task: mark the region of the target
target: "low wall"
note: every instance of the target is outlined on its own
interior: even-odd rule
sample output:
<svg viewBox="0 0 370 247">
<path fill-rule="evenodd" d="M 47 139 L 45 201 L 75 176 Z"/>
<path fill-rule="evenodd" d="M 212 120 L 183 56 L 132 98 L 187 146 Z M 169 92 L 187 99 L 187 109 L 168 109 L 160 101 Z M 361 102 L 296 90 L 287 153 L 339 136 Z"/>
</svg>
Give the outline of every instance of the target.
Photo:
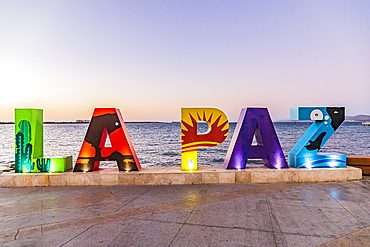
<svg viewBox="0 0 370 247">
<path fill-rule="evenodd" d="M 346 160 L 347 165 L 353 166 L 358 168 L 362 169 L 363 176 L 364 175 L 370 175 L 370 156 L 347 156 L 347 162 Z"/>
<path fill-rule="evenodd" d="M 362 173 L 361 169 L 353 167 L 339 168 L 326 168 L 304 169 L 291 168 L 278 170 L 276 169 L 269 169 L 262 166 L 257 168 L 249 168 L 241 170 L 226 170 L 222 167 L 200 167 L 198 170 L 189 172 L 181 171 L 180 167 L 152 168 L 143 168 L 139 171 L 123 172 L 118 171 L 118 168 L 105 168 L 89 173 L 74 172 L 70 171 L 62 173 L 30 173 L 26 174 L 22 173 L 5 172 L 0 175 L 0 187 L 7 187 L 44 186 L 69 186 L 92 185 L 160 185 L 183 184 L 198 184 L 221 183 L 264 183 L 287 182 L 310 182 L 333 181 L 342 181 L 362 179 Z"/>
</svg>

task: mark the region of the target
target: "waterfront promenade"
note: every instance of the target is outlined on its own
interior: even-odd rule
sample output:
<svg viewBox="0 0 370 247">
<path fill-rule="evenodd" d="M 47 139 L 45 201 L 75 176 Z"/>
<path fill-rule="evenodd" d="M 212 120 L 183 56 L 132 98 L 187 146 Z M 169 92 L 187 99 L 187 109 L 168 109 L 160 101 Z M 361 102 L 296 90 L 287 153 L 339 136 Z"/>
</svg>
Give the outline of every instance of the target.
<svg viewBox="0 0 370 247">
<path fill-rule="evenodd" d="M 147 186 L 124 185 L 110 186 L 80 186 L 46 187 L 0 188 L 0 246 L 318 246 L 370 246 L 370 177 L 363 177 L 363 180 L 337 182 L 248 184 L 151 185 Z"/>
</svg>

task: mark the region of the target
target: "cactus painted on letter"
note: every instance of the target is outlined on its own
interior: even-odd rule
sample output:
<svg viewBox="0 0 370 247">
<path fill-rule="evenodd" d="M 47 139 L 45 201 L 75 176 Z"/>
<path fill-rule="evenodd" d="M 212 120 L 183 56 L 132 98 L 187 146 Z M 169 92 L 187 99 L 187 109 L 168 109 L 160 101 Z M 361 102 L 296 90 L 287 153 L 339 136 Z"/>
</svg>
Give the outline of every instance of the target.
<svg viewBox="0 0 370 247">
<path fill-rule="evenodd" d="M 32 164 L 32 145 L 28 142 L 31 140 L 30 131 L 30 124 L 27 120 L 22 120 L 19 125 L 20 129 L 20 130 L 16 135 L 16 144 L 15 165 L 15 171 L 16 173 L 25 172 L 31 172 L 34 168 L 34 164 Z M 25 134 L 23 133 L 27 133 L 25 139 Z"/>
<path fill-rule="evenodd" d="M 51 159 L 49 158 L 40 158 L 36 160 L 37 169 L 41 172 L 48 172 L 50 169 Z"/>
</svg>

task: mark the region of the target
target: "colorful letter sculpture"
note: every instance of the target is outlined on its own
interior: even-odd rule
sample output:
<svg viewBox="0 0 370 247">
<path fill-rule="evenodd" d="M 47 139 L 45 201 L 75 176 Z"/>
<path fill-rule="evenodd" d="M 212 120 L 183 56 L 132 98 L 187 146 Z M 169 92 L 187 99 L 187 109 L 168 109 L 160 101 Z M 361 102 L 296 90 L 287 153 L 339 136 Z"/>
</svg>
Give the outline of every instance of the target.
<svg viewBox="0 0 370 247">
<path fill-rule="evenodd" d="M 299 107 L 297 108 L 292 108 L 290 111 L 291 120 L 314 120 L 314 122 L 290 151 L 288 155 L 288 164 L 293 167 L 300 168 L 323 168 L 346 167 L 346 154 L 328 153 L 316 154 L 345 119 L 345 107 Z"/>
<path fill-rule="evenodd" d="M 223 165 L 227 169 L 244 169 L 248 159 L 263 159 L 263 164 L 269 168 L 288 168 L 284 155 L 267 108 L 243 108 L 240 115 Z M 254 135 L 258 145 L 252 145 Z"/>
<path fill-rule="evenodd" d="M 63 172 L 72 169 L 72 156 L 45 158 L 43 156 L 43 109 L 15 109 L 15 173 L 42 172 Z"/>
<path fill-rule="evenodd" d="M 218 145 L 226 139 L 229 129 L 229 123 L 226 115 L 221 110 L 214 108 L 182 108 L 181 112 L 181 169 L 185 171 L 197 170 L 197 147 L 209 147 Z M 208 132 L 197 134 L 197 121 L 205 121 L 208 125 Z"/>
<path fill-rule="evenodd" d="M 120 171 L 138 171 L 141 167 L 135 151 L 119 109 L 113 108 L 95 108 L 93 115 L 84 140 L 73 172 L 83 172 L 94 171 L 99 168 L 100 161 L 116 161 Z M 106 147 L 105 144 L 108 134 L 111 143 L 111 147 Z"/>
</svg>

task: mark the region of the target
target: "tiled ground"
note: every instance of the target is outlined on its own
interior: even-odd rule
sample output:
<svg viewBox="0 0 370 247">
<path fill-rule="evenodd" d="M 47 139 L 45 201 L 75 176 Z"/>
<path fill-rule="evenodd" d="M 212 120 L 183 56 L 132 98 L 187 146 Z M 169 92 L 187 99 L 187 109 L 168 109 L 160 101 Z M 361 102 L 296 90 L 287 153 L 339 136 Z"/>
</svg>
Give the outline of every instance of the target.
<svg viewBox="0 0 370 247">
<path fill-rule="evenodd" d="M 365 177 L 360 181 L 304 183 L 246 184 L 216 184 L 153 186 L 107 186 L 51 187 L 0 188 L 0 246 L 6 246 L 223 246 L 316 246 L 322 244 L 326 246 L 362 246 L 370 246 L 370 179 Z"/>
</svg>

